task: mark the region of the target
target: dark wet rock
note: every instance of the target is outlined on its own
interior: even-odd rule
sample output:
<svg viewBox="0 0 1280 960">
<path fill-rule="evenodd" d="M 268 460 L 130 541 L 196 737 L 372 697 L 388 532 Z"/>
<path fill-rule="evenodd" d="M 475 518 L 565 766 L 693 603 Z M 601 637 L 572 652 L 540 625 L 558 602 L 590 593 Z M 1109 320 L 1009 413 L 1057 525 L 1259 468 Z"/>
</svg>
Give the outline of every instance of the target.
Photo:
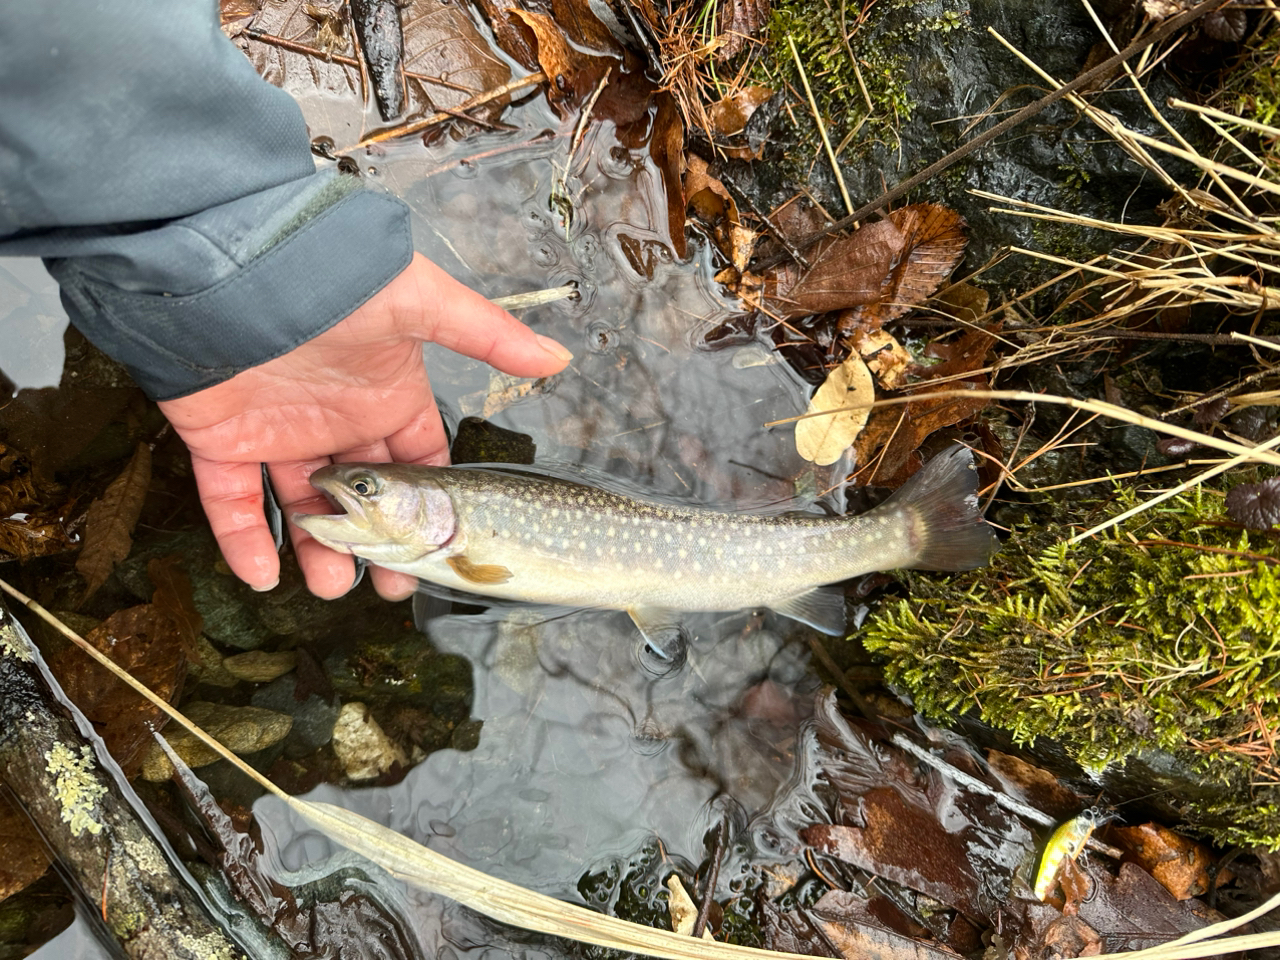
<svg viewBox="0 0 1280 960">
<path fill-rule="evenodd" d="M 528 434 L 503 428 L 479 417 L 464 417 L 457 425 L 457 435 L 452 444 L 451 455 L 453 463 L 500 463 L 533 464 L 536 452 L 536 444 Z"/>
<path fill-rule="evenodd" d="M 257 613 L 258 595 L 226 569 L 211 533 L 207 529 L 171 535 L 134 551 L 129 558 L 117 567 L 117 574 L 126 587 L 140 599 L 149 600 L 153 591 L 146 569 L 150 559 L 177 553 L 183 557 L 185 568 L 192 582 L 194 603 L 204 620 L 203 632 L 219 644 L 241 650 L 255 649 L 267 641 L 275 632 L 266 625 Z"/>
<path fill-rule="evenodd" d="M 293 725 L 284 741 L 285 757 L 296 759 L 305 756 L 330 742 L 341 705 L 335 698 L 328 700 L 313 694 L 299 702 L 296 696 L 297 677 L 290 673 L 255 691 L 251 699 L 254 706 L 289 714 L 293 719 Z"/>
</svg>

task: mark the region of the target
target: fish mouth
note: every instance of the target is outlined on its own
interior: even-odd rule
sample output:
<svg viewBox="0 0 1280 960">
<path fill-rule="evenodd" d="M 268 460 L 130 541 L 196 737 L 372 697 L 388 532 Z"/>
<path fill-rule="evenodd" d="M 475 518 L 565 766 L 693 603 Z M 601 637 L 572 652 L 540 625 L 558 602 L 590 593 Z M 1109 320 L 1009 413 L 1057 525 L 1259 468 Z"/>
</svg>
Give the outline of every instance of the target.
<svg viewBox="0 0 1280 960">
<path fill-rule="evenodd" d="M 342 485 L 341 479 L 332 475 L 320 476 L 321 470 L 311 477 L 311 484 L 324 494 L 330 505 L 340 512 L 329 514 L 295 512 L 291 518 L 294 523 L 324 545 L 343 553 L 353 553 L 353 547 L 368 543 L 373 539 L 370 521 L 362 502 Z"/>
</svg>

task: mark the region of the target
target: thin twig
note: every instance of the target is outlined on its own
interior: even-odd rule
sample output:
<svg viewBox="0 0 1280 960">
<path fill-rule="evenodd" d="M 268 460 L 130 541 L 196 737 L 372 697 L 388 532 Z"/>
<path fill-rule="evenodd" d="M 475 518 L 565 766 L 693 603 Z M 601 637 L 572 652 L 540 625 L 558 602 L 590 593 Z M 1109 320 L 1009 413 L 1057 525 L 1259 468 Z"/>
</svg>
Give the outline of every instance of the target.
<svg viewBox="0 0 1280 960">
<path fill-rule="evenodd" d="M 838 183 L 847 213 L 852 213 L 854 209 L 835 153 L 833 149 L 805 71 L 792 37 L 788 34 L 787 38 L 791 53 L 804 88 L 817 126 L 834 174 Z"/>
<path fill-rule="evenodd" d="M 451 113 L 438 112 L 430 116 L 367 137 L 352 145 L 334 151 L 335 154 L 346 154 L 371 145 L 418 133 L 432 126 L 453 118 Z M 471 98 L 453 109 L 457 111 L 466 111 L 501 98 L 515 92 L 546 82 L 547 77 L 541 70 L 520 79 L 512 81 L 499 87 Z"/>
</svg>

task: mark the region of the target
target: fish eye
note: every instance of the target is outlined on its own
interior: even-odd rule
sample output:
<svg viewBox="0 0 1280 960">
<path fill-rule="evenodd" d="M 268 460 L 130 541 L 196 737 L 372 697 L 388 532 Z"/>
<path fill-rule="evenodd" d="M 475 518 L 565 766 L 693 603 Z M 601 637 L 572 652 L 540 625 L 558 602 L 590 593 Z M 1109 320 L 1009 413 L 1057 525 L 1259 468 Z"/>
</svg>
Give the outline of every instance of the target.
<svg viewBox="0 0 1280 960">
<path fill-rule="evenodd" d="M 350 485 L 353 492 L 360 496 L 369 496 L 377 492 L 378 486 L 376 480 L 372 476 L 366 475 L 359 475 L 352 480 Z"/>
</svg>

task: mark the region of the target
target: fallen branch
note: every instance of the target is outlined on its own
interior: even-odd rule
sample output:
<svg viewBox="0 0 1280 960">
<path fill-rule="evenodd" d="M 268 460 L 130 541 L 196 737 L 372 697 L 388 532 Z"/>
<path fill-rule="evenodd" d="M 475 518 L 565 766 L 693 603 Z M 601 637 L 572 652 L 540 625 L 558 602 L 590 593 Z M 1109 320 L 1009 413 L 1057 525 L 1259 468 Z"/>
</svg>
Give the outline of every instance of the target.
<svg viewBox="0 0 1280 960">
<path fill-rule="evenodd" d="M 547 77 L 541 70 L 478 95 L 452 108 L 452 112 L 437 112 L 428 117 L 371 135 L 350 146 L 335 150 L 336 155 L 347 154 L 362 148 L 417 133 L 450 119 L 455 119 L 457 113 L 466 111 L 504 97 L 521 90 L 546 82 Z"/>
</svg>

